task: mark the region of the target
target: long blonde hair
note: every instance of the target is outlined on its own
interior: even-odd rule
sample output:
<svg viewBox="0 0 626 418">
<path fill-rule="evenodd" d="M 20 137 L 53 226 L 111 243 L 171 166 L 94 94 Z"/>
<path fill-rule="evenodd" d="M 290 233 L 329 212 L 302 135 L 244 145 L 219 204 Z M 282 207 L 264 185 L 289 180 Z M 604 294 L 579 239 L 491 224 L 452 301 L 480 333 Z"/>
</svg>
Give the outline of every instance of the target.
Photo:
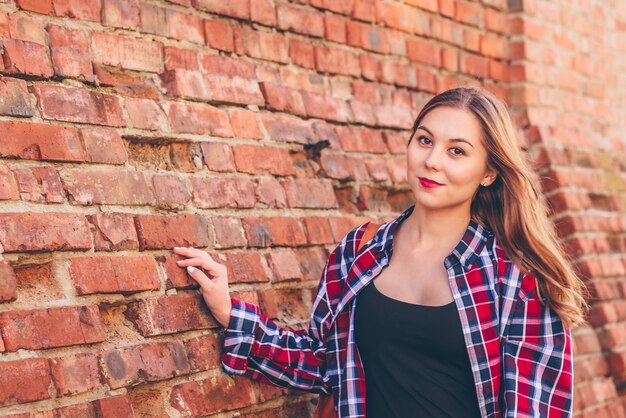
<svg viewBox="0 0 626 418">
<path fill-rule="evenodd" d="M 586 287 L 564 255 L 553 224 L 549 219 L 547 209 L 534 180 L 534 173 L 525 161 L 516 137 L 514 127 L 506 105 L 491 93 L 481 88 L 473 87 L 459 87 L 444 92 L 430 99 L 417 116 L 409 143 L 424 116 L 435 107 L 448 106 L 469 110 L 477 117 L 482 126 L 485 146 L 488 152 L 488 165 L 497 171 L 497 179 L 488 187 L 480 186 L 474 197 L 471 207 L 471 216 L 493 231 L 508 257 L 524 272 L 537 278 L 539 296 L 545 295 L 548 304 L 568 326 L 574 327 L 584 322 L 589 307 L 586 301 L 588 294 Z"/>
</svg>

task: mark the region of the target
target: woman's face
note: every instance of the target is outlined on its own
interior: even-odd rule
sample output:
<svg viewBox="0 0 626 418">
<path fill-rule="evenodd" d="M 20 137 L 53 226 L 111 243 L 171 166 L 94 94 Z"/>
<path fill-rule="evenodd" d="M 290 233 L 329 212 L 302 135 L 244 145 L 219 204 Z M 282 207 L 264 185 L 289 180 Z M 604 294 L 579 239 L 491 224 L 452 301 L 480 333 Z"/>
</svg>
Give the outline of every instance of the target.
<svg viewBox="0 0 626 418">
<path fill-rule="evenodd" d="M 480 185 L 489 185 L 496 179 L 496 172 L 487 166 L 487 151 L 483 143 L 481 126 L 476 116 L 468 110 L 447 106 L 440 106 L 431 110 L 424 117 L 407 148 L 407 179 L 416 199 L 416 205 L 420 205 L 427 209 L 449 209 L 467 206 L 468 212 L 475 193 Z"/>
</svg>

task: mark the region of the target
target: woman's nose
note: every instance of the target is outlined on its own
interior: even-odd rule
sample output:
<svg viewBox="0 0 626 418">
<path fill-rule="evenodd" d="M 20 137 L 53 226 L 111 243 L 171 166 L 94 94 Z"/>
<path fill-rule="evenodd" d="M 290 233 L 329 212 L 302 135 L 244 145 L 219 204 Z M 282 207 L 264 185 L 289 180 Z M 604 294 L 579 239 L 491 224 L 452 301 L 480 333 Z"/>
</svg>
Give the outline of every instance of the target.
<svg viewBox="0 0 626 418">
<path fill-rule="evenodd" d="M 442 159 L 441 153 L 434 149 L 432 149 L 430 153 L 428 155 L 425 161 L 425 165 L 430 169 L 439 170 L 441 166 L 441 157 Z"/>
</svg>

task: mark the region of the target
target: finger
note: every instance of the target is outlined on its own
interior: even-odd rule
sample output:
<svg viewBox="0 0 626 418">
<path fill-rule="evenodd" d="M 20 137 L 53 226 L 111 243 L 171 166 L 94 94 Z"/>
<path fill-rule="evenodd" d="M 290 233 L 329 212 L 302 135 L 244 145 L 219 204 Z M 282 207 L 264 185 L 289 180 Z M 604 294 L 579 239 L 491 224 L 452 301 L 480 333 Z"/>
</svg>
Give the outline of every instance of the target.
<svg viewBox="0 0 626 418">
<path fill-rule="evenodd" d="M 178 266 L 183 268 L 189 266 L 201 267 L 205 270 L 210 274 L 216 276 L 223 272 L 220 271 L 221 265 L 218 263 L 202 258 L 188 258 L 190 259 L 180 260 L 177 263 Z"/>
<path fill-rule="evenodd" d="M 204 289 L 211 289 L 216 285 L 199 269 L 195 268 L 192 266 L 188 266 L 186 270 L 189 275 Z"/>
<path fill-rule="evenodd" d="M 193 248 L 181 247 L 174 247 L 173 251 L 178 254 L 183 255 L 189 257 L 202 257 L 213 260 L 212 259 L 212 257 L 205 251 Z"/>
</svg>

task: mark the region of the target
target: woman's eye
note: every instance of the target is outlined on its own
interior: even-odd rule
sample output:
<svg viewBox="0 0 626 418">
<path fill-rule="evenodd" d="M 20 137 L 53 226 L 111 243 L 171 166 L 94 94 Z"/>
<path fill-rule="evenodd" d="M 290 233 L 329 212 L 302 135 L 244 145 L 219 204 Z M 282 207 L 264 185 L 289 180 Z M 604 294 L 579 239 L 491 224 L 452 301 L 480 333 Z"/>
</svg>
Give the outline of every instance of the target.
<svg viewBox="0 0 626 418">
<path fill-rule="evenodd" d="M 418 139 L 419 142 L 422 143 L 429 144 L 431 143 L 430 139 L 424 136 L 420 136 Z"/>
<path fill-rule="evenodd" d="M 452 151 L 454 155 L 462 155 L 466 153 L 460 148 L 454 147 L 456 148 L 452 148 Z"/>
</svg>

